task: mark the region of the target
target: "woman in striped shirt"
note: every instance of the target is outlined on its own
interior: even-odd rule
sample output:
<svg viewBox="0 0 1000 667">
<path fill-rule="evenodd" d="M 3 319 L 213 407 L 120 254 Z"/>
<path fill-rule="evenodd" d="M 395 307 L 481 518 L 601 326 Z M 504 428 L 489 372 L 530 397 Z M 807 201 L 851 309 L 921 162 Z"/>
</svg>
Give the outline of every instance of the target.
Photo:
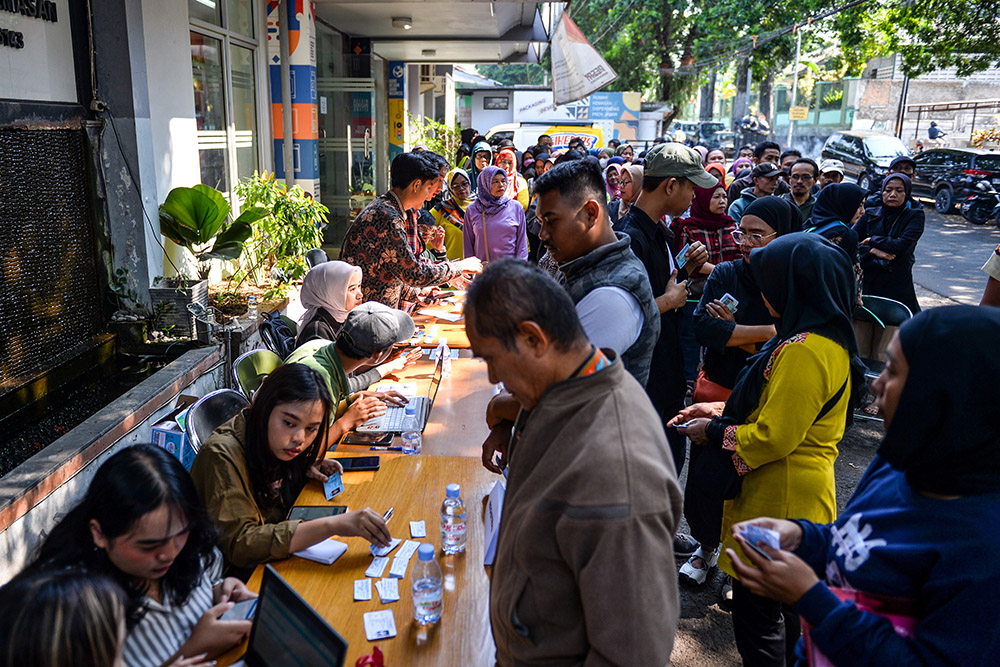
<svg viewBox="0 0 1000 667">
<path fill-rule="evenodd" d="M 251 621 L 223 621 L 218 618 L 238 601 L 255 597 L 238 578 L 221 578 L 222 558 L 216 547 L 217 532 L 200 501 L 191 478 L 176 459 L 162 449 L 151 445 L 138 445 L 124 449 L 107 460 L 97 472 L 82 502 L 67 514 L 44 541 L 32 569 L 59 569 L 75 565 L 90 573 L 105 575 L 116 581 L 126 592 L 127 633 L 123 657 L 125 666 L 158 667 L 162 665 L 196 665 L 227 650 L 242 641 L 249 632 Z"/>
</svg>

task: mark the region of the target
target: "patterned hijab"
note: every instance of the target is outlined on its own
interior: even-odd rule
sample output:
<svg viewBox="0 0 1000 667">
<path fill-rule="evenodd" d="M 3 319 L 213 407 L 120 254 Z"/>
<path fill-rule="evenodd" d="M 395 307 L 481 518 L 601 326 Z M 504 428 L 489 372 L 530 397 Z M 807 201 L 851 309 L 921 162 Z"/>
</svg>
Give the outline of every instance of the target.
<svg viewBox="0 0 1000 667">
<path fill-rule="evenodd" d="M 478 176 L 478 185 L 477 198 L 473 205 L 477 208 L 485 215 L 491 215 L 503 209 L 510 200 L 506 193 L 498 198 L 492 194 L 492 181 L 496 174 L 503 174 L 505 178 L 508 178 L 504 171 L 499 167 L 491 165 L 485 168 Z"/>
</svg>

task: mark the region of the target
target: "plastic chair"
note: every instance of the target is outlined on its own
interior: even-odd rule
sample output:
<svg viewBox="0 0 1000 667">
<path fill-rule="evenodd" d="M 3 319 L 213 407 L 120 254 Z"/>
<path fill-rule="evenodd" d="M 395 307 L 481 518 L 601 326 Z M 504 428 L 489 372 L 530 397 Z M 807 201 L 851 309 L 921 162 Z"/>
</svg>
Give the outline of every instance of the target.
<svg viewBox="0 0 1000 667">
<path fill-rule="evenodd" d="M 312 268 L 322 263 L 330 261 L 326 252 L 319 248 L 315 248 L 308 251 L 306 255 L 306 260 L 309 267 Z"/>
<path fill-rule="evenodd" d="M 282 364 L 282 358 L 272 351 L 265 349 L 256 349 L 245 353 L 235 360 L 232 370 L 234 381 L 236 385 L 247 399 L 252 399 L 253 395 L 261 385 L 265 377 Z"/>
<path fill-rule="evenodd" d="M 219 389 L 203 396 L 189 409 L 185 424 L 185 429 L 190 445 L 195 453 L 199 452 L 203 442 L 209 438 L 214 430 L 229 420 L 242 410 L 250 405 L 249 401 L 240 393 L 231 389 Z"/>
<path fill-rule="evenodd" d="M 863 305 L 855 309 L 853 316 L 853 322 L 860 355 L 868 369 L 866 376 L 869 384 L 876 379 L 883 369 L 887 360 L 886 349 L 894 334 L 903 323 L 912 317 L 912 313 L 905 304 L 888 298 L 871 295 L 862 295 Z M 882 421 L 860 408 L 855 415 L 858 419 Z"/>
</svg>

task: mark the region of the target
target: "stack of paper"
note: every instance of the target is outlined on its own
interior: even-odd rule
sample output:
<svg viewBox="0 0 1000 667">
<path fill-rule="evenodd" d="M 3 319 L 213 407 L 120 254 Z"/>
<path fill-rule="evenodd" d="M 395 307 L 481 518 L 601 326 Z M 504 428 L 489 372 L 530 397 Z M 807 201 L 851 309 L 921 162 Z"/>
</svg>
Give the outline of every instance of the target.
<svg viewBox="0 0 1000 667">
<path fill-rule="evenodd" d="M 394 602 L 399 600 L 398 580 L 394 578 L 385 578 L 375 582 L 375 587 L 379 594 L 382 603 Z M 364 581 L 370 581 L 368 578 Z"/>
<path fill-rule="evenodd" d="M 328 539 L 293 554 L 296 556 L 325 564 L 330 565 L 346 552 L 348 544 L 331 539 Z"/>
</svg>

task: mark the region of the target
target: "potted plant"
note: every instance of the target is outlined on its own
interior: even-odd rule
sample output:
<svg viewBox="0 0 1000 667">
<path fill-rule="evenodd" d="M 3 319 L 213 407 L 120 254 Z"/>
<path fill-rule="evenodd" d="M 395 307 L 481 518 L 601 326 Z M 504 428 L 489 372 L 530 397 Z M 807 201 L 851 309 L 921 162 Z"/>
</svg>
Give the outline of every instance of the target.
<svg viewBox="0 0 1000 667">
<path fill-rule="evenodd" d="M 251 224 L 267 215 L 267 210 L 257 207 L 248 207 L 233 221 L 230 217 L 231 207 L 222 194 L 213 188 L 200 184 L 193 187 L 180 187 L 172 189 L 163 204 L 159 207 L 160 228 L 163 235 L 192 254 L 199 264 L 198 277 L 182 276 L 160 281 L 149 290 L 154 309 L 160 303 L 170 304 L 164 315 L 165 323 L 174 325 L 174 332 L 181 336 L 191 336 L 193 331 L 193 317 L 187 309 L 188 304 L 197 302 L 207 307 L 209 259 L 235 260 L 243 253 L 244 242 L 253 234 Z"/>
</svg>

